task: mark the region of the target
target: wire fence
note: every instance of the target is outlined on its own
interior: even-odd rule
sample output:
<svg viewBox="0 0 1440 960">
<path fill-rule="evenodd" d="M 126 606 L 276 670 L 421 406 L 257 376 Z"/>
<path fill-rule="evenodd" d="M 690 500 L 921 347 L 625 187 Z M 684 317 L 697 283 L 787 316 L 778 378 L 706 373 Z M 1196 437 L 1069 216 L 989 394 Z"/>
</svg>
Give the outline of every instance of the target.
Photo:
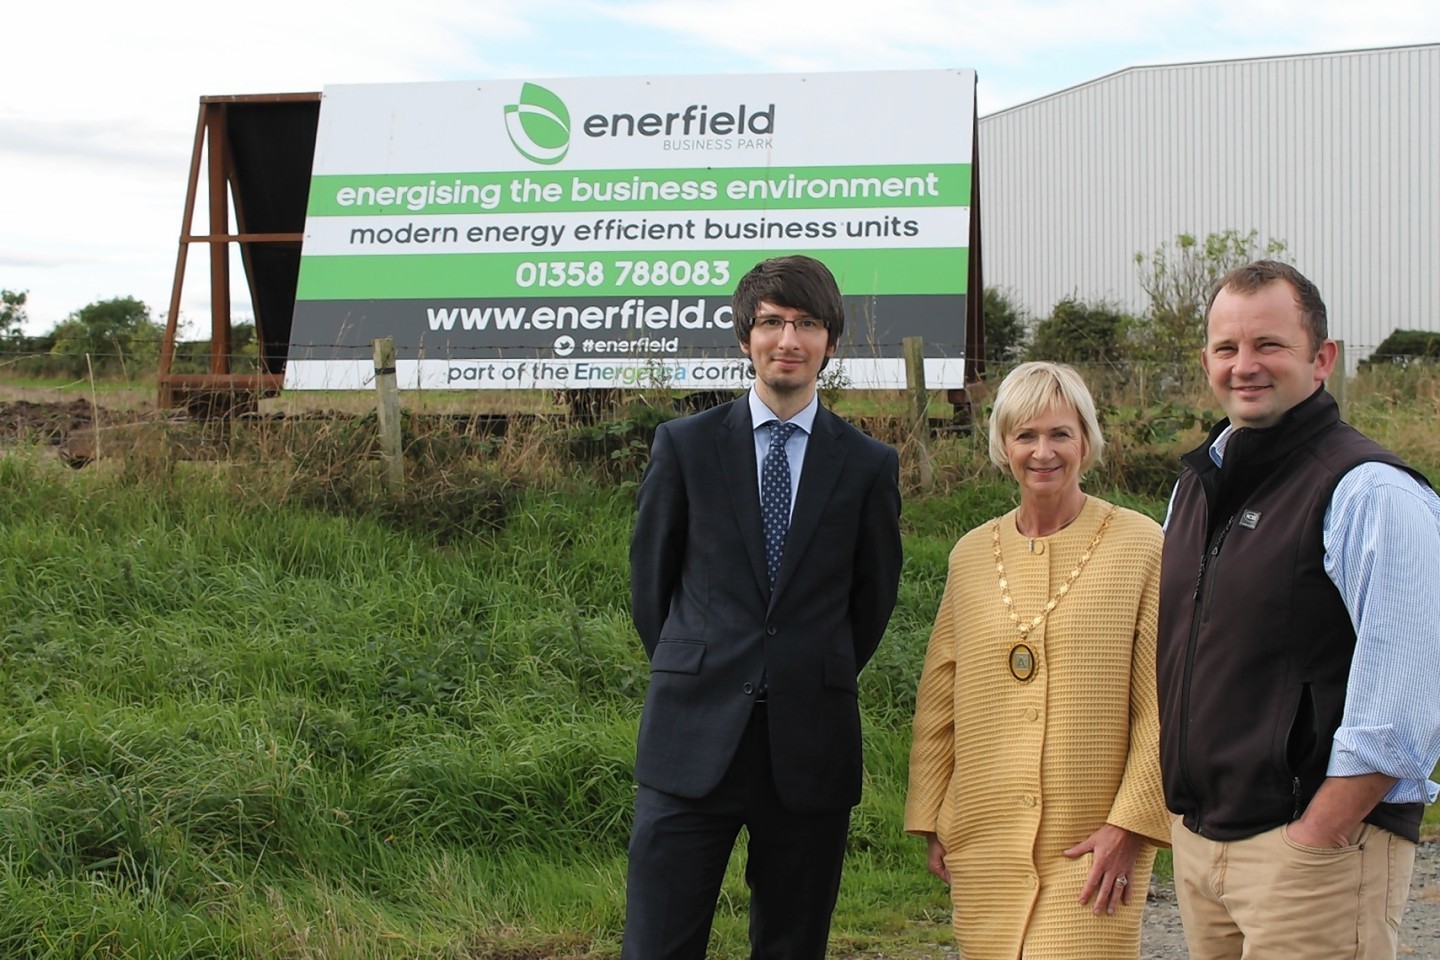
<svg viewBox="0 0 1440 960">
<path fill-rule="evenodd" d="M 85 355 L 85 372 L 43 368 L 53 355 L 0 345 L 0 449 L 28 443 L 49 444 L 72 466 L 146 450 L 169 450 L 157 462 L 180 458 L 300 463 L 333 456 L 335 477 L 374 457 L 377 393 L 372 389 L 341 392 L 287 391 L 269 400 L 255 395 L 176 410 L 158 407 L 157 368 L 126 349 Z M 688 393 L 651 387 L 626 391 L 490 390 L 402 390 L 407 461 L 421 454 L 431 463 L 465 460 L 510 462 L 519 477 L 579 458 L 615 475 L 634 480 L 648 457 L 649 432 L 658 421 L 738 395 L 739 390 Z M 1093 476 L 1098 484 L 1144 496 L 1162 496 L 1174 480 L 1177 453 L 1192 446 L 1223 415 L 1194 356 L 1186 360 L 1074 362 L 1096 399 L 1108 454 Z M 1440 475 L 1440 448 L 1432 425 L 1440 418 L 1440 363 L 1374 364 L 1347 379 L 1347 419 L 1431 475 Z M 990 363 L 985 382 L 973 385 L 963 403 L 948 393 L 932 390 L 929 417 L 932 437 L 948 437 L 935 462 L 942 489 L 991 470 L 985 449 L 992 389 L 1016 362 Z M 821 381 L 823 402 L 877 437 L 906 450 L 914 438 L 909 423 L 910 399 L 904 390 L 843 391 Z M 233 372 L 261 371 L 261 361 L 251 352 L 228 357 Z M 194 345 L 199 373 L 209 368 L 207 345 Z"/>
<path fill-rule="evenodd" d="M 0 338 L 0 379 L 19 377 L 87 377 L 93 375 L 135 383 L 154 378 L 160 365 L 162 338 L 133 338 L 122 343 L 77 337 Z M 206 374 L 220 367 L 233 372 L 282 372 L 287 359 L 330 360 L 349 363 L 369 361 L 373 350 L 370 343 L 312 343 L 279 345 L 262 354 L 253 341 L 223 354 L 223 363 L 218 365 L 209 340 L 176 342 L 169 372 L 179 374 Z M 1099 389 L 1130 391 L 1155 400 L 1203 384 L 1203 374 L 1193 349 L 1169 359 L 1065 359 Z M 555 356 L 552 344 L 520 344 L 482 341 L 439 348 L 423 339 L 395 344 L 401 360 L 550 359 Z M 596 360 L 745 359 L 733 346 L 696 346 L 679 344 L 673 353 L 658 357 L 618 349 L 591 357 Z M 837 363 L 903 356 L 902 340 L 841 343 L 836 355 Z M 984 360 L 985 379 L 994 383 L 1021 359 L 1049 359 L 1038 355 Z M 964 358 L 963 343 L 925 342 L 926 358 L 953 360 Z M 1368 357 L 1377 346 L 1346 344 L 1350 357 Z M 1382 358 L 1385 365 L 1408 366 L 1408 358 Z M 1380 357 L 1357 364 L 1362 374 Z"/>
<path fill-rule="evenodd" d="M 20 386 L 39 380 L 56 389 L 94 381 L 109 389 L 153 390 L 157 384 L 162 338 L 136 338 L 123 343 L 99 343 L 80 337 L 0 338 L 0 385 Z M 1166 360 L 1128 358 L 1068 361 L 1079 371 L 1103 408 L 1214 407 L 1204 372 L 1193 350 Z M 210 341 L 183 341 L 175 344 L 170 374 L 207 374 L 220 369 L 239 374 L 284 373 L 286 359 L 325 358 L 351 365 L 371 362 L 371 344 L 341 343 L 294 344 L 263 357 L 253 341 L 227 353 L 217 365 Z M 1408 397 L 1422 402 L 1431 395 L 1440 365 L 1435 359 L 1371 358 L 1347 378 L 1356 401 L 1373 394 L 1392 406 Z M 553 352 L 535 346 L 480 342 L 438 352 L 422 340 L 396 345 L 401 359 L 468 360 L 483 358 L 530 360 L 553 357 Z M 844 343 L 822 386 L 832 391 L 853 388 L 843 375 L 845 361 L 899 357 L 901 342 Z M 984 375 L 970 399 L 983 405 L 990 385 L 996 384 L 1021 358 L 992 360 L 984 365 Z M 692 348 L 675 354 L 746 362 L 737 348 Z M 958 360 L 964 349 L 955 344 L 926 344 L 926 357 Z M 1374 345 L 1346 345 L 1351 356 L 1373 353 Z M 463 382 L 448 392 L 470 393 Z M 658 384 L 641 384 L 634 389 L 654 391 Z M 416 385 L 401 383 L 402 390 L 412 394 Z"/>
</svg>

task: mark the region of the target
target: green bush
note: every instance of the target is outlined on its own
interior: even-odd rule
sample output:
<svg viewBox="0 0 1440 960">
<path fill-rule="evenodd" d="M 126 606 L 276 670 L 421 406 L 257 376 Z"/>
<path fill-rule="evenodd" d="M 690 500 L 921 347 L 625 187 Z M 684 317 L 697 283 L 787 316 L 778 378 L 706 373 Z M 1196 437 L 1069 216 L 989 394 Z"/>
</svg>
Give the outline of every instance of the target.
<svg viewBox="0 0 1440 960">
<path fill-rule="evenodd" d="M 1135 358 L 1155 362 L 1189 361 L 1205 340 L 1204 315 L 1208 296 L 1218 280 L 1230 271 L 1258 259 L 1281 256 L 1287 247 L 1284 242 L 1273 238 L 1261 243 L 1256 229 L 1245 233 L 1230 229 L 1222 232 L 1207 234 L 1202 240 L 1189 233 L 1178 234 L 1172 243 L 1161 243 L 1149 255 L 1138 252 L 1134 255 L 1140 283 L 1150 301 L 1149 309 L 1139 318 L 1133 331 Z"/>
<path fill-rule="evenodd" d="M 1405 367 L 1417 362 L 1434 362 L 1440 359 L 1440 332 L 1432 331 L 1396 329 L 1387 336 L 1368 358 L 1360 363 L 1360 369 L 1386 365 Z"/>
<path fill-rule="evenodd" d="M 988 363 L 1001 365 L 1015 362 L 1024 355 L 1028 333 L 1027 319 L 1013 300 L 1011 292 L 995 287 L 986 287 L 983 296 L 983 316 L 985 343 L 985 358 Z"/>
<path fill-rule="evenodd" d="M 1027 353 L 1027 359 L 1067 363 L 1079 368 L 1092 394 L 1099 398 L 1118 392 L 1129 382 L 1131 374 L 1126 358 L 1127 337 L 1133 318 L 1112 305 L 1101 303 L 1087 303 L 1074 298 L 1065 298 L 1057 303 L 1049 316 L 1039 321 L 1035 327 Z"/>
<path fill-rule="evenodd" d="M 50 356 L 77 377 L 92 372 L 123 372 L 133 365 L 152 371 L 158 361 L 164 327 L 153 321 L 148 305 L 132 297 L 118 297 L 89 304 L 76 311 L 55 327 L 51 334 L 54 341 Z"/>
</svg>

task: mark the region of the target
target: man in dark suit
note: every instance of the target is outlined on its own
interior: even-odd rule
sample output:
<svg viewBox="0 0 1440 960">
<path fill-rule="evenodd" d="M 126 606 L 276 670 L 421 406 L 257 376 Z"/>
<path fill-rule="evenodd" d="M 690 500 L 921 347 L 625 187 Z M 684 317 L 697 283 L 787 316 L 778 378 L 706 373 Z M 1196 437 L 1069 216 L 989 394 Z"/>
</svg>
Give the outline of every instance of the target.
<svg viewBox="0 0 1440 960">
<path fill-rule="evenodd" d="M 810 257 L 792 256 L 763 261 L 741 279 L 733 296 L 734 330 L 756 373 L 752 391 L 736 401 L 659 427 L 640 493 L 631 550 L 633 619 L 653 669 L 640 729 L 636 773 L 639 782 L 629 863 L 624 960 L 703 959 L 722 878 L 739 830 L 747 827 L 752 957 L 779 960 L 823 957 L 840 878 L 850 812 L 861 796 L 862 761 L 856 679 L 881 639 L 896 598 L 901 561 L 897 454 L 818 405 L 817 377 L 835 351 L 845 323 L 842 298 L 830 270 Z"/>
</svg>

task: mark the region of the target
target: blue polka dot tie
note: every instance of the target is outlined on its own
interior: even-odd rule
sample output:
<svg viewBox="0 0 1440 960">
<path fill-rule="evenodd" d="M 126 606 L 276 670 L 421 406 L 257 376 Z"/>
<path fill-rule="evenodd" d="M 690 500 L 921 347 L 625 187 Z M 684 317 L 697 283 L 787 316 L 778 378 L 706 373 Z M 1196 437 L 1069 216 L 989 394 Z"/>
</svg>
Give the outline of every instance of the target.
<svg viewBox="0 0 1440 960">
<path fill-rule="evenodd" d="M 789 462 L 785 449 L 786 443 L 798 425 L 777 421 L 770 421 L 771 444 L 762 464 L 761 477 L 761 504 L 769 582 L 773 590 L 783 553 L 789 521 L 791 497 L 791 480 Z"/>
</svg>

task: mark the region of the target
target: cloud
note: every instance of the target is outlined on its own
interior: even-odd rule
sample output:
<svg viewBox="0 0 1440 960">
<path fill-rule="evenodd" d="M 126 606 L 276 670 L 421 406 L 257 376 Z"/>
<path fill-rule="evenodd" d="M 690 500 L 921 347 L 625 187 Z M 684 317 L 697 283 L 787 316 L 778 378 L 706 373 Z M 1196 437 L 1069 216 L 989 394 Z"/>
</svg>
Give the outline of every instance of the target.
<svg viewBox="0 0 1440 960">
<path fill-rule="evenodd" d="M 736 70 L 773 72 L 829 70 L 976 68 L 980 78 L 979 100 L 982 113 L 1009 106 L 1131 66 L 1315 52 L 1410 42 L 1406 38 L 1440 35 L 1440 5 L 1414 0 L 1378 0 L 1365 5 L 1329 0 L 1301 4 L 1295 0 L 1216 0 L 1202 5 L 1182 0 L 1013 0 L 1004 4 L 974 0 L 783 0 L 634 0 L 596 7 L 597 12 L 633 27 L 662 30 L 685 42 L 722 47 L 737 60 Z"/>
<path fill-rule="evenodd" d="M 183 0 L 20 2 L 0 3 L 0 34 L 7 41 L 0 65 L 0 202 L 7 249 L 0 250 L 0 288 L 31 290 L 31 318 L 49 323 L 90 300 L 134 293 L 155 307 L 168 304 L 198 100 L 201 96 L 321 90 L 326 84 L 580 76 L 906 69 L 975 68 L 982 115 L 1132 66 L 1384 46 L 1440 37 L 1440 5 L 1430 0 L 1209 0 L 1010 0 L 826 0 L 360 0 L 337 3 L 260 0 L 224 7 Z M 181 313 L 204 317 L 205 257 L 192 246 Z M 237 270 L 236 304 L 245 288 Z M 203 202 L 196 223 L 204 230 Z"/>
<path fill-rule="evenodd" d="M 56 268 L 73 264 L 75 260 L 73 256 L 56 252 L 38 252 L 31 250 L 20 250 L 0 248 L 0 270 L 36 269 L 40 270 Z"/>
<path fill-rule="evenodd" d="M 165 138 L 152 131 L 145 131 L 132 124 L 105 119 L 54 121 L 13 118 L 0 118 L 0 153 L 9 153 L 50 162 L 88 164 L 120 164 L 168 171 L 174 168 L 175 144 L 161 145 Z"/>
<path fill-rule="evenodd" d="M 643 0 L 608 7 L 610 14 L 633 24 L 651 24 L 719 44 L 742 56 L 761 58 L 789 70 L 786 62 L 809 64 L 827 69 L 867 69 L 912 66 L 918 53 L 930 61 L 920 65 L 966 67 L 980 60 L 1019 62 L 1046 57 L 1054 47 L 1087 43 L 1122 44 L 1146 35 L 1177 4 L 1119 0 L 1102 6 L 1089 2 L 1012 2 L 1004 4 L 926 0 L 894 0 L 880 5 L 867 0 L 779 2 L 772 0 Z M 774 39 L 788 39 L 777 58 Z"/>
</svg>

